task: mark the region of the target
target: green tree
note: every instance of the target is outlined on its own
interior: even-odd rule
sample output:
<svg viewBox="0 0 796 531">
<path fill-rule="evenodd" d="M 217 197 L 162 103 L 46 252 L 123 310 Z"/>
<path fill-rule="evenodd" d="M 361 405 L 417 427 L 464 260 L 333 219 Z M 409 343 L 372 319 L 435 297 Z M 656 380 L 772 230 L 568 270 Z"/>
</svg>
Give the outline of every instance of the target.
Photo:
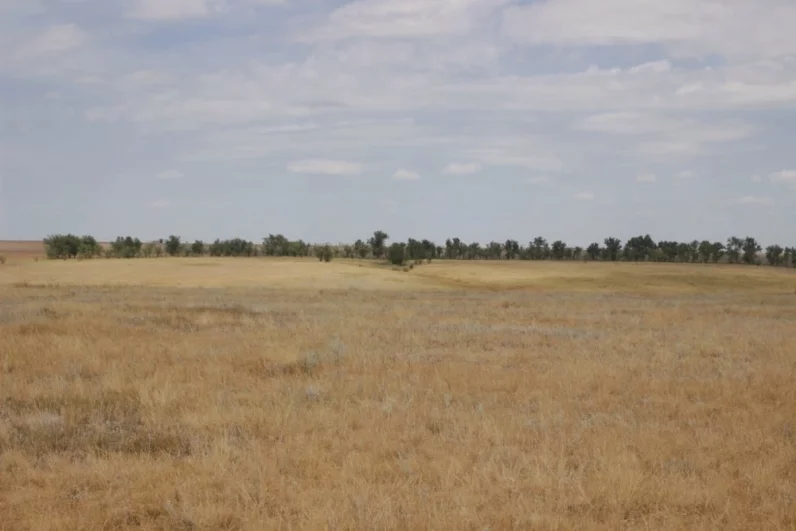
<svg viewBox="0 0 796 531">
<path fill-rule="evenodd" d="M 81 258 L 92 258 L 100 256 L 102 253 L 102 249 L 100 245 L 94 237 L 89 235 L 86 235 L 81 238 L 79 246 L 79 251 L 78 253 Z"/>
<path fill-rule="evenodd" d="M 551 255 L 554 260 L 564 260 L 567 248 L 565 242 L 561 241 L 562 240 L 557 240 L 552 244 Z"/>
<path fill-rule="evenodd" d="M 605 255 L 607 260 L 614 261 L 618 260 L 622 249 L 621 240 L 613 237 L 609 237 L 604 240 L 605 248 Z"/>
<path fill-rule="evenodd" d="M 354 247 L 355 252 L 357 256 L 361 259 L 367 258 L 370 253 L 370 249 L 369 245 L 364 242 L 360 239 L 355 242 Z"/>
<path fill-rule="evenodd" d="M 387 256 L 390 263 L 394 265 L 404 265 L 406 257 L 405 253 L 406 249 L 405 250 L 406 245 L 404 243 L 394 242 L 389 247 L 387 251 Z"/>
<path fill-rule="evenodd" d="M 784 250 L 781 246 L 777 245 L 771 245 L 766 248 L 766 258 L 769 264 L 773 266 L 778 266 L 782 265 L 783 261 L 783 256 Z"/>
<path fill-rule="evenodd" d="M 726 247 L 729 263 L 736 264 L 740 262 L 741 250 L 743 246 L 743 240 L 737 237 L 730 237 L 727 241 Z"/>
<path fill-rule="evenodd" d="M 586 252 L 588 256 L 591 260 L 597 260 L 603 253 L 601 246 L 597 243 L 592 243 L 587 247 Z"/>
<path fill-rule="evenodd" d="M 751 237 L 747 237 L 743 240 L 742 247 L 743 255 L 743 259 L 745 263 L 750 265 L 755 263 L 757 258 L 757 253 L 761 251 L 762 249 L 761 245 L 757 242 L 755 238 Z"/>
<path fill-rule="evenodd" d="M 205 246 L 204 242 L 200 240 L 195 240 L 191 246 L 191 254 L 195 256 L 200 256 L 204 255 L 205 251 Z"/>
<path fill-rule="evenodd" d="M 168 255 L 172 256 L 176 256 L 180 253 L 180 249 L 182 244 L 180 237 L 175 235 L 170 235 L 165 243 L 165 250 Z"/>
<path fill-rule="evenodd" d="M 75 258 L 79 255 L 81 247 L 81 238 L 72 234 L 61 234 L 59 235 L 53 235 L 46 237 L 43 241 L 45 246 L 46 254 L 49 259 L 65 259 Z"/>
<path fill-rule="evenodd" d="M 389 235 L 381 230 L 374 231 L 373 237 L 370 238 L 369 243 L 375 257 L 378 258 L 384 258 L 386 240 L 387 241 L 389 239 Z"/>
<path fill-rule="evenodd" d="M 520 248 L 519 243 L 515 240 L 510 239 L 505 241 L 504 247 L 507 259 L 510 260 L 514 259 L 518 257 L 520 253 Z"/>
</svg>

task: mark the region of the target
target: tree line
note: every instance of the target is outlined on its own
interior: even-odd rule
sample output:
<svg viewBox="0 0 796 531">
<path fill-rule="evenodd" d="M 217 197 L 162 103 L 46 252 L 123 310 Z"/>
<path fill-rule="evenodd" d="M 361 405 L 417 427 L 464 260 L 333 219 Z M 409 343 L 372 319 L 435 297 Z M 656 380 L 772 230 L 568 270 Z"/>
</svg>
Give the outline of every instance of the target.
<svg viewBox="0 0 796 531">
<path fill-rule="evenodd" d="M 612 236 L 584 247 L 571 246 L 560 240 L 550 242 L 540 235 L 524 245 L 515 240 L 495 241 L 485 244 L 475 242 L 467 243 L 458 238 L 448 238 L 442 246 L 427 239 L 419 240 L 410 238 L 405 242 L 393 242 L 388 245 L 389 235 L 379 229 L 367 240 L 360 239 L 352 244 L 331 245 L 327 244 L 310 244 L 301 240 L 291 240 L 280 234 L 270 234 L 259 243 L 237 238 L 206 243 L 200 240 L 188 242 L 175 235 L 160 240 L 147 242 L 128 236 L 118 238 L 105 247 L 92 236 L 52 235 L 44 239 L 47 257 L 52 259 L 137 258 L 192 256 L 247 257 L 261 256 L 282 257 L 314 257 L 327 262 L 335 258 L 386 260 L 395 265 L 433 259 L 466 260 L 564 260 L 705 263 L 723 263 L 796 267 L 796 248 L 771 245 L 764 249 L 754 237 L 730 237 L 724 242 L 698 241 L 685 242 L 669 241 L 655 241 L 648 235 L 634 237 L 624 242 Z"/>
</svg>

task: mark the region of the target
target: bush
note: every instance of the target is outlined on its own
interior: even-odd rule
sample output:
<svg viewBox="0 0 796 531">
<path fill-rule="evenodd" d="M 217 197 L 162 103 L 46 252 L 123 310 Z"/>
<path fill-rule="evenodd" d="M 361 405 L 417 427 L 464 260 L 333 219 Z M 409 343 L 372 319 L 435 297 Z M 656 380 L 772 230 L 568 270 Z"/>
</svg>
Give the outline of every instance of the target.
<svg viewBox="0 0 796 531">
<path fill-rule="evenodd" d="M 6 263 L 7 259 L 4 255 L 0 255 L 0 265 L 2 265 Z"/>
<path fill-rule="evenodd" d="M 327 245 L 322 246 L 315 247 L 315 252 L 316 256 L 319 260 L 323 262 L 328 262 L 327 263 L 331 261 L 333 257 L 333 252 L 331 246 Z"/>
<path fill-rule="evenodd" d="M 394 265 L 398 266 L 402 266 L 405 262 L 405 244 L 399 243 L 394 243 L 389 247 L 387 254 L 389 262 Z"/>
</svg>

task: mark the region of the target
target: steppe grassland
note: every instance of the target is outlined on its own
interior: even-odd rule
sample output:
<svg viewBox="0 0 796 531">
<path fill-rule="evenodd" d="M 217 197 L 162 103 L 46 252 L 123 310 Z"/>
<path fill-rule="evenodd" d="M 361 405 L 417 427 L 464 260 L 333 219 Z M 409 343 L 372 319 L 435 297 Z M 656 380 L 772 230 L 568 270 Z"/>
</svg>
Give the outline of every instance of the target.
<svg viewBox="0 0 796 531">
<path fill-rule="evenodd" d="M 796 276 L 792 271 L 755 267 L 613 264 L 437 262 L 405 273 L 365 262 L 243 259 L 159 260 L 11 263 L 0 269 L 0 529 L 598 529 L 796 529 Z"/>
</svg>

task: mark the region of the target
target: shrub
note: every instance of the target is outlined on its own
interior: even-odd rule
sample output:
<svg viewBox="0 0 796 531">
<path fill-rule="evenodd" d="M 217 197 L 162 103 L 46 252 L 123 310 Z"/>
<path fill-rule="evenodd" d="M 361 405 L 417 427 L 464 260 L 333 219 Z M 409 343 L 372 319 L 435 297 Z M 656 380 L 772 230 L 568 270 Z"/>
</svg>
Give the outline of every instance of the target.
<svg viewBox="0 0 796 531">
<path fill-rule="evenodd" d="M 333 254 L 331 246 L 327 245 L 319 246 L 315 248 L 316 257 L 323 262 L 329 262 L 333 259 Z"/>
<path fill-rule="evenodd" d="M 0 265 L 2 265 L 6 263 L 7 259 L 4 255 L 0 255 Z"/>
<path fill-rule="evenodd" d="M 394 265 L 399 266 L 403 265 L 405 262 L 405 244 L 399 243 L 393 243 L 389 248 L 387 253 L 389 262 Z"/>
</svg>

